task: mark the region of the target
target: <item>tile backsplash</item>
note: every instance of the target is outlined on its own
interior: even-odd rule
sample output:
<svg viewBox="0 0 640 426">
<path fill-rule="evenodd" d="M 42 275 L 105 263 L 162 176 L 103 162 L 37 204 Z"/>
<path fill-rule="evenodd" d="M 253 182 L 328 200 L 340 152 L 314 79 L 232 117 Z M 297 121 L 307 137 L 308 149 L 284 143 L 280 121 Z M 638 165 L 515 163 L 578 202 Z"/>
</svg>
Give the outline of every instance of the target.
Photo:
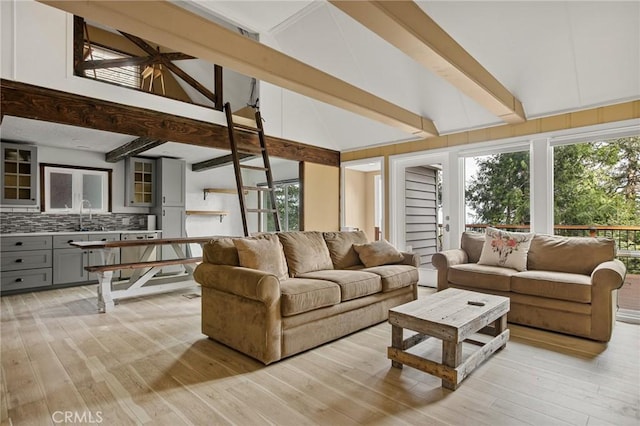
<svg viewBox="0 0 640 426">
<path fill-rule="evenodd" d="M 77 231 L 79 226 L 79 215 L 75 214 L 49 214 L 26 212 L 0 212 L 0 233 L 37 232 L 64 232 Z M 83 228 L 91 231 L 136 230 L 146 230 L 148 214 L 136 214 L 114 213 L 112 214 L 93 214 L 90 221 L 88 214 L 83 215 Z"/>
</svg>

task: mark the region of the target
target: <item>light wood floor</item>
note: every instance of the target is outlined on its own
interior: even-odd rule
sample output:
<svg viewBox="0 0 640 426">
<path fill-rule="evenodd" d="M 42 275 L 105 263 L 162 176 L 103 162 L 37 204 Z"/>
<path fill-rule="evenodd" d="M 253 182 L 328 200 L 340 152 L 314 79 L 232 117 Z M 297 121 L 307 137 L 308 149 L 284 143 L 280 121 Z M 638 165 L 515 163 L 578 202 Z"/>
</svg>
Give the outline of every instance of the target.
<svg viewBox="0 0 640 426">
<path fill-rule="evenodd" d="M 90 286 L 1 297 L 1 424 L 26 425 L 52 424 L 69 411 L 75 423 L 96 424 L 204 425 L 225 424 L 254 425 L 358 424 L 481 425 L 546 425 L 561 424 L 584 425 L 638 425 L 640 421 L 640 326 L 618 322 L 609 346 L 511 325 L 512 337 L 506 348 L 481 365 L 455 392 L 441 389 L 440 380 L 411 368 L 395 369 L 385 355 L 390 341 L 390 327 L 386 322 L 267 367 L 204 337 L 200 332 L 200 298 L 188 299 L 179 292 L 122 301 L 111 314 L 97 314 L 94 287 Z M 425 342 L 424 351 L 437 351 L 437 342 Z M 428 297 L 429 290 L 421 289 L 421 297 Z"/>
</svg>

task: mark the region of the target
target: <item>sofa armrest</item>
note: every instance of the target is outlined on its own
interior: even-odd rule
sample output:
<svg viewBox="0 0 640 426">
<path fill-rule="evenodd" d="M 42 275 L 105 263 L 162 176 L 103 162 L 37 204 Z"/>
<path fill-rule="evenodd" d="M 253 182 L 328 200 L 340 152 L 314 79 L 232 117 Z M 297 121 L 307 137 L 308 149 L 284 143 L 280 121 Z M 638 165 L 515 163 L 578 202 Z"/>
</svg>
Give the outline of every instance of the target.
<svg viewBox="0 0 640 426">
<path fill-rule="evenodd" d="M 626 268 L 620 260 L 614 258 L 614 260 L 603 262 L 595 268 L 591 275 L 591 329 L 590 338 L 604 342 L 610 341 L 612 331 L 614 326 L 617 307 L 617 298 L 612 291 L 619 288 L 623 285 L 626 274 Z"/>
<path fill-rule="evenodd" d="M 420 257 L 417 253 L 409 252 L 401 252 L 404 257 L 403 261 L 400 262 L 400 264 L 413 266 L 417 268 L 420 266 Z"/>
<path fill-rule="evenodd" d="M 599 264 L 591 274 L 591 280 L 593 288 L 604 287 L 609 290 L 619 289 L 623 285 L 626 274 L 626 267 L 620 260 L 616 259 Z"/>
<path fill-rule="evenodd" d="M 225 265 L 220 265 L 208 263 L 203 263 L 198 265 L 194 272 L 194 278 L 198 283 L 204 287 L 212 288 L 223 292 L 265 303 L 269 307 L 280 299 L 280 281 L 275 275 L 263 271 L 241 267 Z"/>
<path fill-rule="evenodd" d="M 468 263 L 468 255 L 464 250 L 460 249 L 452 249 L 439 252 L 434 254 L 432 258 L 432 263 L 435 268 L 439 270 L 445 270 L 454 265 Z"/>
</svg>

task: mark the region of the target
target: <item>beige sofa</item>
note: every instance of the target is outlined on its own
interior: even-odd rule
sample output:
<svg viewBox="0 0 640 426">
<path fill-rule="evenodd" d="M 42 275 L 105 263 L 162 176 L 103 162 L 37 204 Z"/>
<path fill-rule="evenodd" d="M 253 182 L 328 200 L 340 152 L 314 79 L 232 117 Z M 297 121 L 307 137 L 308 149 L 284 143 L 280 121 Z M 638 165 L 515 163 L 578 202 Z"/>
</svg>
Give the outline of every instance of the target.
<svg viewBox="0 0 640 426">
<path fill-rule="evenodd" d="M 250 238 L 220 238 L 203 245 L 203 261 L 195 270 L 194 277 L 202 287 L 202 332 L 213 339 L 267 364 L 306 350 L 388 319 L 389 308 L 417 299 L 418 259 L 414 254 L 395 252 L 390 264 L 370 266 L 385 259 L 386 254 L 375 251 L 387 242 L 368 243 L 364 232 L 287 232 Z M 261 246 L 275 248 L 247 255 L 247 247 Z M 262 261 L 268 271 L 240 266 Z M 286 276 L 277 269 L 280 259 L 279 249 L 284 256 Z M 369 267 L 360 261 L 364 257 Z"/>
<path fill-rule="evenodd" d="M 478 265 L 485 238 L 483 233 L 464 232 L 461 241 L 461 249 L 448 250 L 433 255 L 433 265 L 438 269 L 438 290 L 453 287 L 506 296 L 510 297 L 511 307 L 508 316 L 509 322 L 565 333 L 605 342 L 610 340 L 615 318 L 618 288 L 622 286 L 626 272 L 624 264 L 615 258 L 616 246 L 611 238 L 568 237 L 534 234 L 528 254 L 525 271 L 496 266 Z"/>
</svg>

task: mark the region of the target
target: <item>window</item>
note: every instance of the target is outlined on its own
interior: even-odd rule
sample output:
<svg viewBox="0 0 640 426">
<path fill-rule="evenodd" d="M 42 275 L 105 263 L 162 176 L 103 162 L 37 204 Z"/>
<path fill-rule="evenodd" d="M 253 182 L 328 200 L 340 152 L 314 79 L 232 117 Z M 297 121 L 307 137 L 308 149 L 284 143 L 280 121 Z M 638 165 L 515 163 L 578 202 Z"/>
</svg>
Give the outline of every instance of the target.
<svg viewBox="0 0 640 426">
<path fill-rule="evenodd" d="M 300 183 L 297 179 L 292 181 L 283 181 L 274 183 L 274 189 L 277 207 L 282 231 L 292 231 L 299 230 Z M 263 213 L 261 223 L 261 231 L 266 232 L 274 232 L 275 230 L 273 215 L 268 213 Z M 268 192 L 262 190 L 261 203 L 267 209 L 271 208 L 270 198 Z M 258 186 L 267 187 L 266 183 Z"/>
<path fill-rule="evenodd" d="M 89 210 L 93 213 L 105 213 L 110 211 L 110 200 L 111 170 L 105 169 L 85 169 L 63 166 L 41 164 L 41 171 L 44 182 L 43 200 L 43 211 L 59 213 L 78 213 Z"/>
<path fill-rule="evenodd" d="M 465 158 L 465 177 L 466 227 L 471 230 L 480 229 L 488 225 L 514 230 L 528 230 L 530 223 L 530 178 L 529 151 L 518 151 L 516 152 L 503 152 L 491 155 L 475 156 Z"/>
<path fill-rule="evenodd" d="M 140 88 L 140 71 L 139 66 L 130 65 L 132 66 L 111 67 L 107 68 L 90 69 L 84 71 L 84 76 L 95 79 L 128 87 L 136 88 Z M 113 50 L 92 44 L 85 43 L 85 50 L 89 53 L 89 60 L 104 60 L 130 58 L 131 56 L 123 54 Z"/>
</svg>

